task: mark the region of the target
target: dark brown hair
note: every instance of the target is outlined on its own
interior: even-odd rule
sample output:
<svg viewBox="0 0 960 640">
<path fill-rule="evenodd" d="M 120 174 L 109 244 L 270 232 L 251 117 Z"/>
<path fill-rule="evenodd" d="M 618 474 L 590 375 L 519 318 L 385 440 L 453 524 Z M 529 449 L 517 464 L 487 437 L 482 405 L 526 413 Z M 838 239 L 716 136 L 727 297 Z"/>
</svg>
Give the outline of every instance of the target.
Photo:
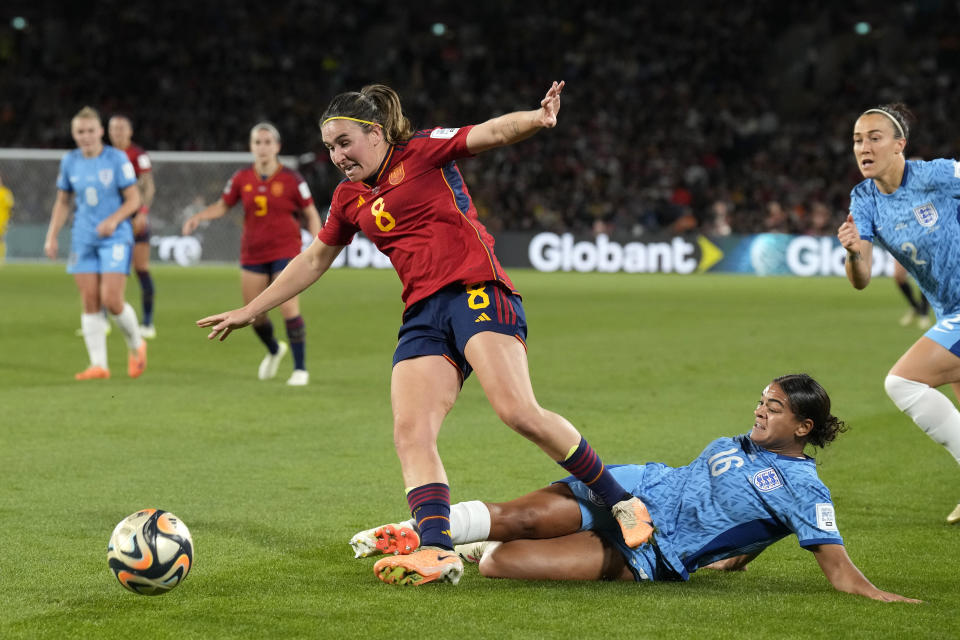
<svg viewBox="0 0 960 640">
<path fill-rule="evenodd" d="M 372 84 L 363 87 L 359 92 L 350 92 L 342 93 L 334 97 L 321 117 L 320 122 L 321 126 L 330 118 L 347 118 L 363 121 L 356 123 L 366 131 L 370 131 L 374 123 L 382 127 L 386 141 L 390 144 L 408 141 L 413 135 L 414 131 L 409 119 L 404 115 L 398 94 L 388 86 L 381 84 Z"/>
<path fill-rule="evenodd" d="M 894 127 L 894 138 L 901 138 L 908 139 L 910 131 L 910 123 L 915 121 L 915 116 L 905 104 L 901 102 L 890 103 L 872 107 L 863 113 L 880 111 L 895 121 L 901 128 Z M 900 130 L 902 128 L 902 136 Z"/>
<path fill-rule="evenodd" d="M 845 423 L 830 413 L 831 401 L 825 389 L 808 374 L 786 374 L 772 380 L 782 389 L 788 400 L 790 408 L 800 421 L 807 419 L 813 420 L 813 427 L 807 436 L 807 442 L 813 446 L 822 448 L 834 440 L 839 433 L 845 432 L 848 428 Z"/>
</svg>

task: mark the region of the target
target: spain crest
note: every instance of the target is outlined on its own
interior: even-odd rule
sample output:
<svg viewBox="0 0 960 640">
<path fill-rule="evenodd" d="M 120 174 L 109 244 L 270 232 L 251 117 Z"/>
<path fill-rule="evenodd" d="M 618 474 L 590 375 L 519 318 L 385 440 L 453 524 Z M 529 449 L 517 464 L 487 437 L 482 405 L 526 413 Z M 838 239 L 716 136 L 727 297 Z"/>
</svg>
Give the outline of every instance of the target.
<svg viewBox="0 0 960 640">
<path fill-rule="evenodd" d="M 913 209 L 916 218 L 919 224 L 924 227 L 931 227 L 938 221 L 938 212 L 932 203 L 928 202 Z"/>
<path fill-rule="evenodd" d="M 399 184 L 403 180 L 405 176 L 404 171 L 403 164 L 402 162 L 392 169 L 388 177 L 388 181 L 391 185 L 395 185 Z"/>
<path fill-rule="evenodd" d="M 283 195 L 284 188 L 282 182 L 272 182 L 270 188 L 271 194 L 275 197 L 279 197 Z"/>
</svg>

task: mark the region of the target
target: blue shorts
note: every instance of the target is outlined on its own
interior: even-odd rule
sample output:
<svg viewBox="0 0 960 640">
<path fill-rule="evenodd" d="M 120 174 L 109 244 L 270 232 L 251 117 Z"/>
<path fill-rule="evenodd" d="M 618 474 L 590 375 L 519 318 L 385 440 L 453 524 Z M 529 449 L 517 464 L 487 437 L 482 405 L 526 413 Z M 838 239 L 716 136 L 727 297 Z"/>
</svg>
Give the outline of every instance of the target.
<svg viewBox="0 0 960 640">
<path fill-rule="evenodd" d="M 117 240 L 113 237 L 100 239 L 92 243 L 75 243 L 71 245 L 71 250 L 67 263 L 67 273 L 75 274 L 82 273 L 119 273 L 128 274 L 130 270 L 132 243 Z"/>
<path fill-rule="evenodd" d="M 272 276 L 279 273 L 288 265 L 292 258 L 285 258 L 264 263 L 248 264 L 241 264 L 242 269 L 256 273 L 265 274 Z"/>
<path fill-rule="evenodd" d="M 464 348 L 469 339 L 478 333 L 489 331 L 514 336 L 524 344 L 527 336 L 527 326 L 520 296 L 512 293 L 496 282 L 485 282 L 472 285 L 454 284 L 446 287 L 413 305 L 405 311 L 393 360 L 394 365 L 404 360 L 427 355 L 441 355 L 457 367 L 464 381 L 473 371 L 464 354 Z"/>
<path fill-rule="evenodd" d="M 960 313 L 948 315 L 941 319 L 928 330 L 924 335 L 947 349 L 956 356 L 960 357 Z"/>
<path fill-rule="evenodd" d="M 584 483 L 572 475 L 556 482 L 567 484 L 578 502 L 581 514 L 581 531 L 593 531 L 620 551 L 634 575 L 636 581 L 672 581 L 683 580 L 668 565 L 661 555 L 659 549 L 652 543 L 646 543 L 635 549 L 627 546 L 622 536 L 620 526 L 613 517 L 607 504 Z M 607 467 L 620 484 L 625 487 L 637 486 L 642 483 L 645 471 L 642 465 L 612 465 Z"/>
</svg>

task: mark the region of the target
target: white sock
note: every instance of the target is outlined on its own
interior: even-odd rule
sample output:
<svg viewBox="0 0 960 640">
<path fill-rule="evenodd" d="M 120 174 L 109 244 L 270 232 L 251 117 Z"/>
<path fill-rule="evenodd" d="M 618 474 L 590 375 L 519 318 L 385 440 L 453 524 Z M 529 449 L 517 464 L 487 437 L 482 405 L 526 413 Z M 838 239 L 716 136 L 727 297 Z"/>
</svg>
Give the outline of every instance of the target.
<svg viewBox="0 0 960 640">
<path fill-rule="evenodd" d="M 106 324 L 106 320 L 100 311 L 95 313 L 83 313 L 81 316 L 81 327 L 91 366 L 97 366 L 107 369 Z"/>
<path fill-rule="evenodd" d="M 491 520 L 489 510 L 482 501 L 468 501 L 451 505 L 451 522 L 452 540 L 454 544 L 460 544 L 487 540 L 490 534 Z"/>
<path fill-rule="evenodd" d="M 491 524 L 491 517 L 488 509 L 482 501 L 468 501 L 451 505 L 450 517 L 452 540 L 455 545 L 484 541 L 489 537 Z M 400 524 L 416 529 L 416 522 L 413 518 L 398 524 Z"/>
<path fill-rule="evenodd" d="M 123 309 L 119 315 L 109 314 L 120 329 L 126 340 L 129 350 L 133 351 L 140 347 L 142 340 L 139 328 L 139 324 L 136 313 L 130 304 L 125 301 Z"/>
<path fill-rule="evenodd" d="M 893 375 L 888 375 L 885 380 L 885 390 L 898 408 L 912 418 L 921 429 L 936 442 L 944 446 L 960 464 L 960 412 L 945 395 L 925 384 Z"/>
</svg>

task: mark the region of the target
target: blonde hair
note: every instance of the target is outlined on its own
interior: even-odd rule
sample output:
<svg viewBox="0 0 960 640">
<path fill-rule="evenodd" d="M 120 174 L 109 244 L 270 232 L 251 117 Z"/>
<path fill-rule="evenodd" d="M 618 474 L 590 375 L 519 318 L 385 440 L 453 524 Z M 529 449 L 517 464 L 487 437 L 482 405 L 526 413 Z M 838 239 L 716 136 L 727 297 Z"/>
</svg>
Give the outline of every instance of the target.
<svg viewBox="0 0 960 640">
<path fill-rule="evenodd" d="M 265 121 L 255 124 L 250 131 L 250 138 L 252 138 L 257 131 L 267 131 L 273 136 L 279 145 L 281 142 L 281 137 L 279 131 L 272 123 Z"/>
<path fill-rule="evenodd" d="M 99 112 L 91 106 L 85 106 L 74 115 L 71 121 L 82 119 L 89 119 L 96 120 L 102 127 L 102 121 Z"/>
</svg>

